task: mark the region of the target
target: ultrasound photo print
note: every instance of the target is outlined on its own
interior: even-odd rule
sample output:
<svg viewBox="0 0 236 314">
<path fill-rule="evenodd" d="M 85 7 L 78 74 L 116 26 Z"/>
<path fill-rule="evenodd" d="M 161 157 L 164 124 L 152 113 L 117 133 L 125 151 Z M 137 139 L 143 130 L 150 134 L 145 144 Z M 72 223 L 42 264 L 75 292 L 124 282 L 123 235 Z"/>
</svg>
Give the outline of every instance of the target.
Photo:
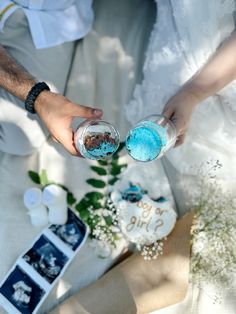
<svg viewBox="0 0 236 314">
<path fill-rule="evenodd" d="M 83 239 L 86 233 L 86 225 L 82 222 L 80 218 L 79 218 L 70 210 L 68 210 L 68 219 L 65 225 L 52 225 L 50 226 L 50 230 L 55 234 L 65 243 L 74 251 L 78 248 Z"/>
<path fill-rule="evenodd" d="M 20 312 L 24 314 L 28 314 L 32 313 L 39 303 L 43 297 L 46 292 L 35 282 L 17 265 L 7 278 L 3 284 L 0 288 L 0 293 L 5 296 L 6 299 L 17 308 Z"/>
<path fill-rule="evenodd" d="M 31 249 L 23 256 L 23 259 L 29 264 L 46 280 L 51 284 L 60 274 L 63 268 L 68 261 L 68 257 L 63 253 L 51 242 L 43 235 L 35 243 Z"/>
</svg>

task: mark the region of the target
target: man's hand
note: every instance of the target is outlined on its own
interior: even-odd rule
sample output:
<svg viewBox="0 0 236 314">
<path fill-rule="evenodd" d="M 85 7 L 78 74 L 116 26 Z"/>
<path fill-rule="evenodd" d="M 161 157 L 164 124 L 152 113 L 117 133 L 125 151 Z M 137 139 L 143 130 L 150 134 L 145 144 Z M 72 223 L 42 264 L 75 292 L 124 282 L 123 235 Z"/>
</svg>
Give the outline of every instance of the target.
<svg viewBox="0 0 236 314">
<path fill-rule="evenodd" d="M 73 138 L 74 136 L 73 131 L 71 127 L 71 123 L 74 117 L 89 118 L 101 118 L 102 114 L 102 110 L 92 108 L 74 104 L 62 95 L 53 93 L 49 91 L 43 91 L 37 98 L 35 104 L 35 109 L 37 113 L 47 128 L 54 139 L 59 142 L 65 147 L 67 151 L 73 155 L 80 156 L 79 152 L 76 150 Z"/>
<path fill-rule="evenodd" d="M 54 139 L 61 143 L 71 154 L 79 156 L 79 152 L 76 150 L 73 139 L 73 131 L 70 126 L 73 119 L 73 117 L 92 118 L 100 118 L 102 115 L 102 111 L 79 105 L 74 104 L 64 97 L 64 96 L 47 91 L 44 91 L 40 93 L 35 102 L 35 109 Z M 28 93 L 36 83 L 36 79 L 11 57 L 1 44 L 0 46 L 0 86 L 24 102 Z"/>
</svg>

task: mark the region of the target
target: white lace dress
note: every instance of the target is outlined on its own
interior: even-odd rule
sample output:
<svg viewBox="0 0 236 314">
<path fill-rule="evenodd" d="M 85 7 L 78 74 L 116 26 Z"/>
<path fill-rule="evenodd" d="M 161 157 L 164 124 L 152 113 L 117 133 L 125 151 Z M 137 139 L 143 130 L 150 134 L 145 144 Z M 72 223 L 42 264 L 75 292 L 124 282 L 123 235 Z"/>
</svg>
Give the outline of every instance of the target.
<svg viewBox="0 0 236 314">
<path fill-rule="evenodd" d="M 133 98 L 127 107 L 127 118 L 132 123 L 151 113 L 161 113 L 165 104 L 172 95 L 202 67 L 213 54 L 217 48 L 234 30 L 234 21 L 233 16 L 235 3 L 231 0 L 156 0 L 158 11 L 155 25 L 152 32 L 146 55 L 146 61 L 144 67 L 144 75 L 143 82 L 136 87 Z M 236 167 L 231 167 L 236 161 L 236 81 L 233 82 L 213 97 L 209 98 L 198 106 L 194 113 L 185 144 L 169 152 L 167 158 L 180 173 L 187 174 L 196 174 L 195 166 L 210 159 L 219 159 L 223 165 L 221 173 L 222 178 L 236 181 Z"/>
<path fill-rule="evenodd" d="M 143 83 L 136 86 L 133 99 L 127 106 L 127 117 L 130 122 L 134 123 L 148 114 L 161 113 L 164 106 L 168 99 L 178 91 L 183 84 L 194 76 L 214 53 L 219 45 L 234 31 L 234 18 L 235 2 L 230 0 L 156 0 L 158 11 L 156 22 L 152 32 L 146 55 Z M 235 241 L 235 207 L 232 202 L 233 198 L 225 200 L 222 192 L 215 191 L 213 196 L 210 186 L 209 189 L 204 191 L 205 202 L 198 211 L 194 225 L 191 264 L 191 279 L 194 284 L 190 286 L 188 295 L 181 305 L 158 311 L 158 313 L 226 313 L 235 313 L 234 296 L 225 290 L 225 286 L 235 287 L 233 282 L 236 262 L 235 257 L 236 252 Z M 211 185 L 224 183 L 232 192 L 235 186 L 236 174 L 236 144 L 236 82 L 234 81 L 216 95 L 207 99 L 199 105 L 194 113 L 185 143 L 178 148 L 171 150 L 167 155 L 168 160 L 176 171 L 186 177 L 199 175 L 199 171 L 207 173 L 207 169 L 203 171 L 204 165 L 209 166 L 208 161 L 218 160 L 218 164 L 223 164 L 218 171 L 217 178 Z M 195 185 L 190 185 L 190 189 L 194 189 Z M 179 181 L 174 184 L 179 185 Z"/>
</svg>

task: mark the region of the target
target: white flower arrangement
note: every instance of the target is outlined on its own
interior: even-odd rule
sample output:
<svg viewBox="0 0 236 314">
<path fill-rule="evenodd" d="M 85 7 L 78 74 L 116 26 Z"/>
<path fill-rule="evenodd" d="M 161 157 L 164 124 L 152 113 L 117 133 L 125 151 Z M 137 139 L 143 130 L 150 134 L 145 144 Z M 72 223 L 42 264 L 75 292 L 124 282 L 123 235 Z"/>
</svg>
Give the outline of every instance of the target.
<svg viewBox="0 0 236 314">
<path fill-rule="evenodd" d="M 200 185 L 202 191 L 200 197 L 196 200 L 195 213 L 194 219 L 191 232 L 192 234 L 191 274 L 191 281 L 198 285 L 205 283 L 210 286 L 219 291 L 223 288 L 231 289 L 236 269 L 236 205 L 232 196 L 230 193 L 225 193 L 217 183 L 216 171 L 223 166 L 219 162 L 213 163 L 209 162 L 210 170 L 206 173 L 200 173 L 202 179 Z"/>
</svg>

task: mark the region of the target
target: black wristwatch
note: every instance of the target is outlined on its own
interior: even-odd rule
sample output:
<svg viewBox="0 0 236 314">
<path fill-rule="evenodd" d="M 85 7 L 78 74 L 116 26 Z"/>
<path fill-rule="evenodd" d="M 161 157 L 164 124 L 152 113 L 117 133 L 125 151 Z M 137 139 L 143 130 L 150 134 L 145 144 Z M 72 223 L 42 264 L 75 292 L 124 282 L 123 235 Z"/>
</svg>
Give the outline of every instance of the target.
<svg viewBox="0 0 236 314">
<path fill-rule="evenodd" d="M 34 107 L 35 101 L 38 96 L 42 91 L 47 90 L 49 91 L 50 89 L 48 85 L 44 82 L 39 82 L 35 84 L 29 92 L 26 98 L 25 103 L 25 109 L 29 112 L 33 114 L 37 113 L 36 112 Z"/>
</svg>

